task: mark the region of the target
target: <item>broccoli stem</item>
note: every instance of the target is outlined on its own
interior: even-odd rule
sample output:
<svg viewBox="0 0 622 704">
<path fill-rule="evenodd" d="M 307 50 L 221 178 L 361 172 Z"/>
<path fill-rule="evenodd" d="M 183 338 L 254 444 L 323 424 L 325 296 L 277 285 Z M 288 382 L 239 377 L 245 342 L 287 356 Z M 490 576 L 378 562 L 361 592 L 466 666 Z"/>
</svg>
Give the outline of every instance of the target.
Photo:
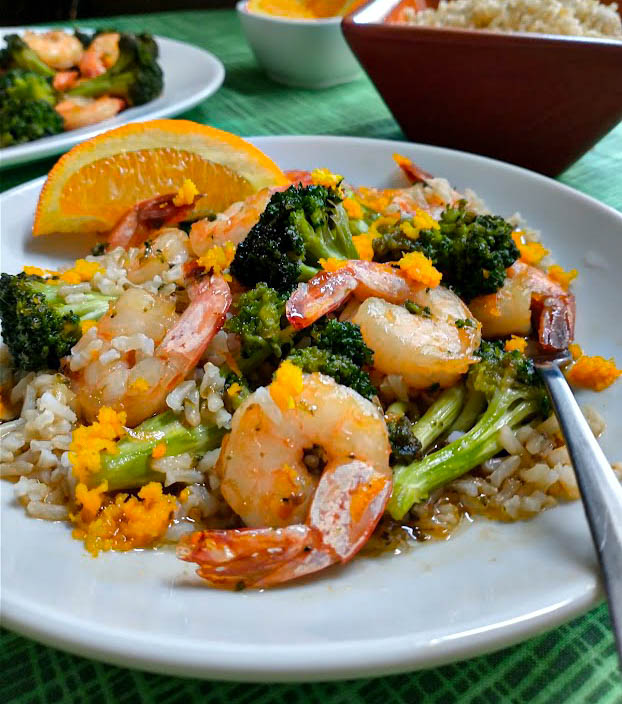
<svg viewBox="0 0 622 704">
<path fill-rule="evenodd" d="M 464 384 L 460 384 L 446 389 L 418 420 L 414 423 L 412 429 L 414 434 L 420 442 L 422 451 L 428 448 L 457 418 L 463 405 L 466 393 Z"/>
<path fill-rule="evenodd" d="M 478 418 L 482 413 L 486 406 L 486 401 L 485 396 L 482 392 L 472 391 L 468 396 L 460 414 L 448 430 L 450 432 L 457 431 L 466 432 L 472 428 Z"/>
<path fill-rule="evenodd" d="M 226 431 L 217 427 L 201 424 L 193 428 L 186 427 L 178 419 L 172 411 L 167 411 L 143 422 L 117 443 L 117 454 L 102 453 L 99 471 L 91 475 L 89 484 L 94 487 L 106 480 L 110 491 L 140 487 L 152 480 L 161 480 L 163 475 L 151 469 L 152 450 L 160 443 L 166 443 L 166 452 L 164 456 L 168 457 L 184 453 L 200 455 L 219 446 Z"/>
<path fill-rule="evenodd" d="M 394 467 L 394 482 L 393 491 L 387 510 L 396 521 L 402 519 L 414 503 L 425 500 L 432 491 L 454 480 L 498 453 L 502 448 L 498 438 L 498 432 L 504 425 L 515 426 L 528 417 L 537 413 L 540 408 L 539 400 L 522 400 L 515 402 L 521 397 L 511 391 L 501 391 L 494 396 L 488 408 L 477 424 L 468 432 L 460 438 L 441 449 L 409 465 Z"/>
<path fill-rule="evenodd" d="M 408 403 L 401 401 L 397 401 L 390 404 L 385 413 L 386 416 L 395 416 L 400 417 L 406 414 L 408 407 Z"/>
</svg>

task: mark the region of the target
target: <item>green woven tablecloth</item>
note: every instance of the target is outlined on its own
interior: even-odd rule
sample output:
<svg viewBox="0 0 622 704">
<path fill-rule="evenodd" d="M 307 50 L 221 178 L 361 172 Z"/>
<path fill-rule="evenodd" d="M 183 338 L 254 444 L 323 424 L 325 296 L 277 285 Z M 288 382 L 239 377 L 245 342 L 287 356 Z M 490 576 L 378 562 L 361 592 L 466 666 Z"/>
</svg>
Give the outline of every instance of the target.
<svg viewBox="0 0 622 704">
<path fill-rule="evenodd" d="M 6 631 L 0 631 L 0 702 L 141 702 L 225 704 L 305 704 L 312 701 L 330 704 L 383 704 L 509 702 L 622 704 L 622 685 L 606 608 L 603 604 L 580 619 L 518 646 L 465 662 L 406 675 L 338 683 L 290 685 L 256 685 L 203 682 L 135 672 L 93 662 L 42 646 Z M 228 74 L 220 92 L 183 116 L 245 136 L 264 134 L 337 134 L 400 139 L 403 135 L 367 78 L 349 84 L 315 93 L 284 88 L 267 79 L 258 69 L 242 36 L 233 11 L 159 13 L 155 14 L 84 22 L 92 26 L 112 25 L 134 31 L 149 31 L 208 48 L 224 62 Z M 622 210 L 622 123 L 560 178 L 565 183 Z M 0 173 L 2 190 L 47 173 L 54 160 L 46 160 Z"/>
</svg>

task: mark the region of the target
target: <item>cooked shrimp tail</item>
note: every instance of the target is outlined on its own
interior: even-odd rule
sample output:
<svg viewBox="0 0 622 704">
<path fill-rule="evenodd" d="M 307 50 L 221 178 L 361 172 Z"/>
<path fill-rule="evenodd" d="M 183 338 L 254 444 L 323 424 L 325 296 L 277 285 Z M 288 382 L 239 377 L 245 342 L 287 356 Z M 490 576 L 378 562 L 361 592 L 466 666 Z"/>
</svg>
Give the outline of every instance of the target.
<svg viewBox="0 0 622 704">
<path fill-rule="evenodd" d="M 538 342 L 544 350 L 551 352 L 565 350 L 574 338 L 575 308 L 575 297 L 552 279 L 542 270 L 519 261 L 508 269 L 505 283 L 496 293 L 478 297 L 470 301 L 469 306 L 473 314 L 482 324 L 482 335 L 487 338 L 506 337 L 512 334 L 526 336 L 533 330 L 537 333 Z"/>
<path fill-rule="evenodd" d="M 534 321 L 534 327 L 537 331 L 539 345 L 546 352 L 558 352 L 566 350 L 574 338 L 575 304 L 575 297 L 571 294 L 563 296 L 553 296 L 547 297 L 533 296 L 531 308 Z"/>
<path fill-rule="evenodd" d="M 369 538 L 382 515 L 391 492 L 392 483 L 390 476 L 361 461 L 355 460 L 347 464 L 327 468 L 321 478 L 311 505 L 306 523 L 279 528 L 246 529 L 231 531 L 203 531 L 181 538 L 176 554 L 183 560 L 199 564 L 198 574 L 215 586 L 240 588 L 244 587 L 263 588 L 286 582 L 321 570 L 333 564 L 344 564 L 353 558 Z"/>
<path fill-rule="evenodd" d="M 165 225 L 181 222 L 191 212 L 194 204 L 202 196 L 198 193 L 191 204 L 178 206 L 173 203 L 176 193 L 171 193 L 156 196 L 138 203 L 128 210 L 118 221 L 108 235 L 108 248 L 122 247 L 126 249 L 141 244 L 152 232 L 161 228 Z"/>
</svg>

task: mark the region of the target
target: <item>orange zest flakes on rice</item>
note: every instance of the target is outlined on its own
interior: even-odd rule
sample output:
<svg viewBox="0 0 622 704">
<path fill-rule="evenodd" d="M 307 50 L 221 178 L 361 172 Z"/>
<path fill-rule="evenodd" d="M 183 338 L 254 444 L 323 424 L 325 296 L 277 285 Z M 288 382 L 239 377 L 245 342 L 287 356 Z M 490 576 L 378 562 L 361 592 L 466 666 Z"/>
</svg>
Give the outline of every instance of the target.
<svg viewBox="0 0 622 704">
<path fill-rule="evenodd" d="M 331 172 L 325 168 L 320 168 L 312 170 L 311 174 L 311 179 L 313 184 L 323 186 L 327 188 L 332 188 L 337 189 L 343 178 L 343 176 Z"/>
<path fill-rule="evenodd" d="M 194 182 L 190 179 L 185 179 L 182 185 L 179 189 L 173 200 L 173 204 L 178 207 L 186 205 L 192 205 L 199 192 Z"/>
<path fill-rule="evenodd" d="M 153 449 L 151 455 L 155 459 L 159 459 L 165 456 L 167 448 L 166 443 L 162 442 L 156 445 Z"/>
<path fill-rule="evenodd" d="M 163 537 L 170 524 L 177 506 L 177 500 L 172 496 L 163 493 L 161 483 L 151 482 L 140 489 L 137 497 L 122 493 L 117 494 L 113 501 L 104 506 L 91 521 L 76 520 L 76 527 L 73 532 L 73 538 L 84 540 L 85 548 L 95 557 L 100 551 L 110 550 L 127 551 L 132 549 L 148 547 Z"/>
<path fill-rule="evenodd" d="M 80 326 L 82 334 L 86 333 L 89 330 L 97 325 L 97 321 L 93 320 L 84 320 L 80 322 Z"/>
<path fill-rule="evenodd" d="M 526 348 L 527 343 L 526 339 L 515 335 L 511 335 L 511 338 L 505 342 L 505 350 L 509 352 L 517 350 L 521 353 L 524 353 Z"/>
<path fill-rule="evenodd" d="M 294 397 L 300 394 L 303 389 L 303 378 L 301 369 L 290 361 L 284 360 L 276 371 L 274 380 L 269 387 L 270 394 L 273 400 L 282 411 L 295 408 L 295 404 Z"/>
<path fill-rule="evenodd" d="M 361 260 L 372 261 L 374 253 L 372 244 L 373 242 L 373 237 L 368 233 L 357 235 L 351 238 Z"/>
<path fill-rule="evenodd" d="M 547 271 L 549 277 L 559 284 L 567 291 L 570 285 L 570 284 L 578 275 L 577 269 L 572 269 L 566 272 L 560 265 L 554 265 L 549 267 Z"/>
<path fill-rule="evenodd" d="M 600 356 L 580 356 L 575 362 L 566 374 L 568 381 L 574 386 L 590 389 L 596 391 L 601 391 L 612 385 L 622 374 L 622 370 L 617 368 L 613 358 L 608 360 Z"/>
<path fill-rule="evenodd" d="M 96 273 L 105 271 L 99 263 L 85 260 L 86 259 L 79 259 L 75 261 L 74 267 L 59 274 L 60 280 L 68 284 L 81 284 L 79 283 L 90 281 Z"/>
<path fill-rule="evenodd" d="M 512 237 L 520 253 L 520 259 L 527 264 L 532 265 L 538 265 L 542 259 L 551 252 L 537 242 L 528 242 L 525 240 L 523 231 L 516 231 L 512 233 Z"/>
<path fill-rule="evenodd" d="M 99 410 L 97 421 L 89 426 L 80 425 L 75 428 L 72 434 L 72 439 L 69 450 L 69 460 L 72 466 L 73 474 L 83 483 L 88 485 L 89 475 L 98 471 L 101 465 L 101 452 L 107 452 L 111 454 L 116 454 L 118 450 L 116 442 L 126 432 L 123 426 L 126 421 L 126 412 L 119 412 L 104 406 Z"/>
<path fill-rule="evenodd" d="M 236 248 L 232 241 L 228 241 L 222 246 L 215 246 L 211 248 L 201 257 L 196 261 L 199 265 L 217 275 L 223 274 L 224 271 L 228 269 L 235 256 Z M 225 273 L 224 278 L 230 281 L 231 277 Z"/>
<path fill-rule="evenodd" d="M 398 263 L 400 269 L 404 271 L 408 277 L 430 288 L 434 288 L 440 284 L 443 275 L 435 268 L 431 261 L 420 252 L 412 252 L 403 256 Z"/>
<path fill-rule="evenodd" d="M 329 272 L 334 272 L 348 265 L 348 260 L 343 260 L 330 257 L 326 259 L 322 258 L 319 259 L 319 264 L 324 271 Z"/>
<path fill-rule="evenodd" d="M 98 486 L 89 490 L 86 485 L 82 483 L 78 483 L 75 490 L 75 497 L 77 502 L 81 505 L 80 516 L 80 521 L 87 523 L 91 522 L 96 516 L 100 509 L 105 498 L 104 494 L 108 491 L 108 482 L 106 480 Z"/>
<path fill-rule="evenodd" d="M 343 206 L 347 213 L 350 218 L 355 220 L 363 218 L 364 213 L 361 205 L 356 199 L 352 197 L 347 197 L 342 202 Z"/>
</svg>

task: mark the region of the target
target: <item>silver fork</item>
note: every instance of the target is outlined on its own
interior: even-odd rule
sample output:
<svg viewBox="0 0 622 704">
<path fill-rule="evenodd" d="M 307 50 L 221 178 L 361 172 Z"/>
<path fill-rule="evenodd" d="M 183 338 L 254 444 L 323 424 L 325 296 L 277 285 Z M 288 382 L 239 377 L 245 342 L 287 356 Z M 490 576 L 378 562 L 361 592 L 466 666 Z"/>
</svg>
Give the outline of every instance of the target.
<svg viewBox="0 0 622 704">
<path fill-rule="evenodd" d="M 534 357 L 534 362 L 549 392 L 554 410 L 560 425 L 576 475 L 586 515 L 604 578 L 605 589 L 608 597 L 610 615 L 620 661 L 622 666 L 622 487 L 585 419 L 559 366 L 571 360 L 567 351 L 556 355 Z"/>
</svg>

